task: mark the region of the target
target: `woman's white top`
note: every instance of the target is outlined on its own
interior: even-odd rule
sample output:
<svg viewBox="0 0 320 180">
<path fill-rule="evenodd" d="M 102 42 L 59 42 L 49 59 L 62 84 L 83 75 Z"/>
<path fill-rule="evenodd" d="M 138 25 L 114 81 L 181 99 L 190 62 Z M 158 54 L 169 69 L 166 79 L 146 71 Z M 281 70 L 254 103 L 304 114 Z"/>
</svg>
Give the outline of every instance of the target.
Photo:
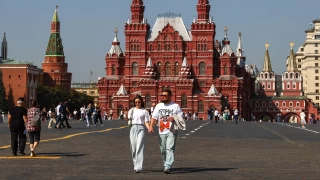
<svg viewBox="0 0 320 180">
<path fill-rule="evenodd" d="M 150 116 L 148 111 L 144 109 L 131 108 L 128 113 L 128 118 L 132 120 L 132 124 L 134 125 L 135 124 L 139 124 L 144 125 L 145 123 L 150 121 Z"/>
</svg>

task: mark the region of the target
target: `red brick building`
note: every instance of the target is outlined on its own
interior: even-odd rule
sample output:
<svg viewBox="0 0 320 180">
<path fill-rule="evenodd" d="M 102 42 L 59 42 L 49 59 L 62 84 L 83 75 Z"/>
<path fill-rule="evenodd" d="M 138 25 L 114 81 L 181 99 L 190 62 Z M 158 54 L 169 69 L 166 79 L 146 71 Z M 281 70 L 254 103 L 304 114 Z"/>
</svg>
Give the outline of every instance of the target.
<svg viewBox="0 0 320 180">
<path fill-rule="evenodd" d="M 250 96 L 253 91 L 254 83 L 253 77 L 245 70 L 245 60 L 241 43 L 241 34 L 239 37 L 239 42 L 237 53 L 234 53 L 230 45 L 227 34 L 227 28 L 225 28 L 226 35 L 221 43 L 215 40 L 216 26 L 211 17 L 209 16 L 211 7 L 208 0 L 199 0 L 196 6 L 198 16 L 193 21 L 191 25 L 191 31 L 187 29 L 180 15 L 171 13 L 159 14 L 157 19 L 152 29 L 144 15 L 145 7 L 142 0 L 133 0 L 131 6 L 131 16 L 125 24 L 125 35 L 126 39 L 125 52 L 122 51 L 116 34 L 110 50 L 106 55 L 106 76 L 102 78 L 98 81 L 99 96 L 99 103 L 104 111 L 112 109 L 117 112 L 126 108 L 134 107 L 133 99 L 136 94 L 140 94 L 145 100 L 146 104 L 146 108 L 150 108 L 152 103 L 158 103 L 160 100 L 161 89 L 166 87 L 171 89 L 173 93 L 173 101 L 179 104 L 184 112 L 199 112 L 199 117 L 206 120 L 208 108 L 216 108 L 221 111 L 226 107 L 231 110 L 236 108 L 240 111 L 242 116 L 246 118 L 250 116 L 249 106 Z"/>
<path fill-rule="evenodd" d="M 54 86 L 59 85 L 64 87 L 68 89 L 70 89 L 71 83 L 72 73 L 68 72 L 68 63 L 65 62 L 65 57 L 63 48 L 62 41 L 60 34 L 60 22 L 58 17 L 57 6 L 53 16 L 51 24 L 51 33 L 48 44 L 45 56 L 45 60 L 42 64 L 42 67 L 44 72 L 43 77 L 44 82 L 43 80 L 45 86 Z"/>
<path fill-rule="evenodd" d="M 318 108 L 312 103 L 310 99 L 306 98 L 303 93 L 302 82 L 302 77 L 299 71 L 298 71 L 294 53 L 293 50 L 294 43 L 290 43 L 291 48 L 290 53 L 287 59 L 287 64 L 286 71 L 281 75 L 276 75 L 272 70 L 268 47 L 269 47 L 269 44 L 266 44 L 266 50 L 262 72 L 259 73 L 256 79 L 256 83 L 255 88 L 256 95 L 251 97 L 251 108 L 252 118 L 256 120 L 269 121 L 274 121 L 276 114 L 280 113 L 284 121 L 294 123 L 300 122 L 300 113 L 303 109 L 307 115 L 311 113 L 315 114 L 317 119 L 319 117 L 318 112 Z"/>
<path fill-rule="evenodd" d="M 9 103 L 9 108 L 13 107 L 19 97 L 24 97 L 26 102 L 31 102 L 29 101 L 33 99 L 37 99 L 36 89 L 41 82 L 42 69 L 40 69 L 36 66 L 31 63 L 27 62 L 19 61 L 8 58 L 8 44 L 6 38 L 6 34 L 4 34 L 1 49 L 0 65 L 0 69 L 2 73 L 2 79 L 6 92 L 6 96 Z M 24 103 L 25 107 L 29 107 L 29 103 Z"/>
</svg>

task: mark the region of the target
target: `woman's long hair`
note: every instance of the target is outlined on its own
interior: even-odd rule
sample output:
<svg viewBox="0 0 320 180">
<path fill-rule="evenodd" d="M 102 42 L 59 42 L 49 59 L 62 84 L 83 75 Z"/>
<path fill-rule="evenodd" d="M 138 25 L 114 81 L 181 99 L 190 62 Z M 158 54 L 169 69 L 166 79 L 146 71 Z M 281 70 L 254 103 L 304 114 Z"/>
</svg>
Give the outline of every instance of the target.
<svg viewBox="0 0 320 180">
<path fill-rule="evenodd" d="M 144 102 L 141 96 L 139 95 L 137 95 L 133 100 L 135 104 L 135 101 L 137 99 L 139 99 L 141 102 L 141 107 L 144 108 L 145 108 Z M 137 105 L 135 105 L 135 106 L 136 106 Z"/>
</svg>

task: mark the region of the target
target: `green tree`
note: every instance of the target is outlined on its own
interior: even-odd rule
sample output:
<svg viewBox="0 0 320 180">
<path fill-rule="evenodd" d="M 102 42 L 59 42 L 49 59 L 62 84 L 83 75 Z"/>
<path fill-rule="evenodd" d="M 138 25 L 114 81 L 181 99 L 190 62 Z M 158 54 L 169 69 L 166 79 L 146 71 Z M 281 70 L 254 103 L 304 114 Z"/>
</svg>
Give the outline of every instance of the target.
<svg viewBox="0 0 320 180">
<path fill-rule="evenodd" d="M 46 107 L 47 109 L 52 107 L 56 107 L 59 103 L 64 101 L 69 100 L 69 110 L 72 111 L 75 109 L 79 110 L 82 105 L 84 104 L 93 103 L 94 98 L 82 93 L 80 93 L 72 89 L 68 90 L 62 87 L 56 86 L 58 87 L 51 87 L 39 86 L 37 89 L 37 97 L 40 108 Z"/>
<path fill-rule="evenodd" d="M 7 99 L 9 107 L 9 108 L 14 107 L 15 103 L 14 102 L 13 91 L 11 87 L 10 86 Z"/>
<path fill-rule="evenodd" d="M 0 71 L 0 110 L 7 112 L 9 108 L 8 102 L 6 98 L 6 94 L 4 84 L 3 85 L 2 71 Z"/>
</svg>

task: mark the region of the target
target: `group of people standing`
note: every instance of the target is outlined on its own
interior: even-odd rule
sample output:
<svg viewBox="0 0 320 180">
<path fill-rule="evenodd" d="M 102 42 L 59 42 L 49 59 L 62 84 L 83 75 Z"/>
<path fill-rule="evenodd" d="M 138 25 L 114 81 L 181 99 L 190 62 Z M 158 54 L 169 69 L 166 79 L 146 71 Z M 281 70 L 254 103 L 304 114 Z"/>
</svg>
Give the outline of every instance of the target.
<svg viewBox="0 0 320 180">
<path fill-rule="evenodd" d="M 96 126 L 99 120 L 101 126 L 103 126 L 103 124 L 101 114 L 101 110 L 100 106 L 96 106 L 94 107 L 90 102 L 86 108 L 84 104 L 84 106 L 80 108 L 81 115 L 81 119 L 84 123 L 85 121 L 86 126 Z"/>
<path fill-rule="evenodd" d="M 184 130 L 186 129 L 185 123 L 183 117 L 183 113 L 179 105 L 171 101 L 172 93 L 169 89 L 163 89 L 161 93 L 161 102 L 155 106 L 152 110 L 151 117 L 148 110 L 144 109 L 144 104 L 143 100 L 141 96 L 136 96 L 134 99 L 135 107 L 131 108 L 128 112 L 128 118 L 131 122 L 130 137 L 131 151 L 135 173 L 139 173 L 143 169 L 144 152 L 144 147 L 145 137 L 147 133 L 154 133 L 154 125 L 158 124 L 159 136 L 159 145 L 164 167 L 164 173 L 170 173 L 174 160 L 174 153 L 176 144 L 177 132 L 179 129 Z"/>
</svg>

